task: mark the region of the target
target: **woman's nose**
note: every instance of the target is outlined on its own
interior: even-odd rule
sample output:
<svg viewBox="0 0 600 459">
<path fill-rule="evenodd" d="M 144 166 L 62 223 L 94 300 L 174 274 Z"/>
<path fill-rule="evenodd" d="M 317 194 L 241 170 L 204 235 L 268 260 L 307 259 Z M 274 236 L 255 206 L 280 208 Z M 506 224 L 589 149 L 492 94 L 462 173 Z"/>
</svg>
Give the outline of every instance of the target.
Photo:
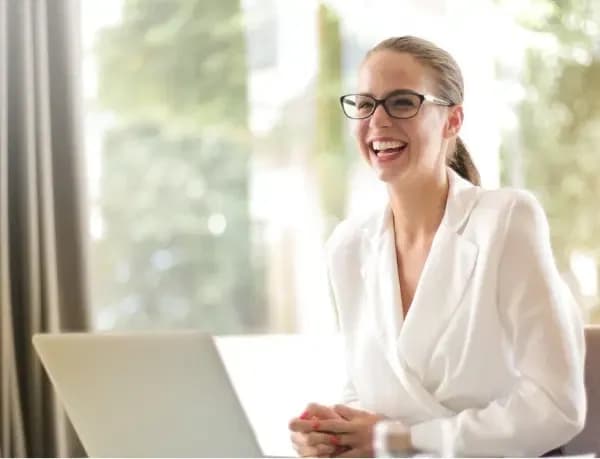
<svg viewBox="0 0 600 459">
<path fill-rule="evenodd" d="M 379 104 L 376 108 L 370 118 L 370 125 L 374 127 L 380 127 L 387 126 L 391 125 L 392 121 L 391 117 L 388 114 L 382 104 Z"/>
</svg>

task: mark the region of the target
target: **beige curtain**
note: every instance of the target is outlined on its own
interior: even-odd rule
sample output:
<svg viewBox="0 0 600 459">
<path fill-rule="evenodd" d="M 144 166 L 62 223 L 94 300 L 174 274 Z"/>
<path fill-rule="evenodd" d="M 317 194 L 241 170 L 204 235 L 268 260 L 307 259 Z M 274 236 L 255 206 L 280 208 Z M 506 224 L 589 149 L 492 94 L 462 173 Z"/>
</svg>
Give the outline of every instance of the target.
<svg viewBox="0 0 600 459">
<path fill-rule="evenodd" d="M 83 330 L 88 326 L 88 306 L 85 264 L 84 194 L 80 104 L 79 12 L 77 0 L 0 0 L 0 354 L 0 453 L 5 456 L 80 456 L 84 453 L 57 402 L 43 370 L 32 348 L 32 333 Z"/>
</svg>

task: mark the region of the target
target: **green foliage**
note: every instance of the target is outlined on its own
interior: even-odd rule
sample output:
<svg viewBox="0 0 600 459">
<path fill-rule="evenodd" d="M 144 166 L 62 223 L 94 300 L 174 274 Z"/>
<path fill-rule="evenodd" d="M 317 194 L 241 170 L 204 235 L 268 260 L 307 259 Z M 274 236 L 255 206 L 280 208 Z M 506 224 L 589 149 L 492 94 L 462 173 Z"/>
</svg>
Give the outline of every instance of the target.
<svg viewBox="0 0 600 459">
<path fill-rule="evenodd" d="M 549 202 L 551 206 L 553 221 L 557 228 L 555 239 L 563 252 L 563 258 L 574 249 L 590 253 L 600 260 L 600 210 L 595 196 L 600 195 L 600 153 L 597 148 L 600 143 L 600 60 L 594 60 L 588 65 L 581 65 L 573 62 L 565 64 L 561 75 L 557 80 L 554 94 L 556 110 L 560 116 L 557 124 L 556 145 L 551 147 L 557 152 L 548 159 L 547 171 L 542 171 L 538 174 L 530 173 L 533 185 L 541 184 L 553 195 Z M 538 153 L 538 159 L 532 156 L 533 162 L 544 160 Z M 535 164 L 529 164 L 532 172 L 535 168 Z"/>
<path fill-rule="evenodd" d="M 344 217 L 346 200 L 349 159 L 345 152 L 343 139 L 344 135 L 343 126 L 343 120 L 337 100 L 341 93 L 341 49 L 340 22 L 335 12 L 324 4 L 320 4 L 318 10 L 319 68 L 317 77 L 316 130 L 315 165 L 318 177 L 323 209 L 329 221 L 338 220 Z"/>
<path fill-rule="evenodd" d="M 600 120 L 600 59 L 593 53 L 594 35 L 585 32 L 587 20 L 600 19 L 600 10 L 591 8 L 592 2 L 574 1 L 553 2 L 544 23 L 537 24 L 536 31 L 556 38 L 558 52 L 551 53 L 538 49 L 530 50 L 527 57 L 525 79 L 528 97 L 520 107 L 521 132 L 524 147 L 525 173 L 528 186 L 539 193 L 549 215 L 555 252 L 564 270 L 568 270 L 567 263 L 569 254 L 576 249 L 600 256 L 600 213 L 595 197 L 600 190 L 600 155 L 597 150 Z"/>
<path fill-rule="evenodd" d="M 258 306 L 261 292 L 255 290 L 260 272 L 251 261 L 251 230 L 248 213 L 248 150 L 245 52 L 239 0 L 198 1 L 182 0 L 125 0 L 122 24 L 103 31 L 98 42 L 99 82 L 99 101 L 102 107 L 116 113 L 116 124 L 104 138 L 100 208 L 105 226 L 105 235 L 94 247 L 97 264 L 95 297 L 102 314 L 118 317 L 117 327 L 192 327 L 216 333 L 250 332 L 264 329 L 264 312 Z"/>
<path fill-rule="evenodd" d="M 98 54 L 100 58 L 99 77 L 99 99 L 104 107 L 117 111 L 122 116 L 152 120 L 196 134 L 204 131 L 225 133 L 231 138 L 238 136 L 245 137 L 247 113 L 246 100 L 246 70 L 243 22 L 238 0 L 209 1 L 177 0 L 125 0 L 123 24 L 104 31 L 98 45 Z"/>
<path fill-rule="evenodd" d="M 527 96 L 518 108 L 524 170 L 526 185 L 538 194 L 548 214 L 554 251 L 561 271 L 568 272 L 570 255 L 576 250 L 595 257 L 597 266 L 600 262 L 600 209 L 596 198 L 600 192 L 600 153 L 597 148 L 600 143 L 600 57 L 598 50 L 600 35 L 600 4 L 594 1 L 582 0 L 515 2 L 506 0 L 502 3 L 527 9 L 519 17 L 521 24 L 528 28 L 544 46 L 533 47 L 527 50 L 523 83 Z"/>
</svg>

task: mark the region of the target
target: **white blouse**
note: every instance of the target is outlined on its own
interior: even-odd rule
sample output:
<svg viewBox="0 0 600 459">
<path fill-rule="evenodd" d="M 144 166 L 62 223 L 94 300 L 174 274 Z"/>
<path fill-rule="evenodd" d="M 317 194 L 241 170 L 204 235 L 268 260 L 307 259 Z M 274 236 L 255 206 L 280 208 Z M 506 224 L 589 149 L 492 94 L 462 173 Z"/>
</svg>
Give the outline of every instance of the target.
<svg viewBox="0 0 600 459">
<path fill-rule="evenodd" d="M 543 209 L 530 193 L 512 189 L 486 190 L 473 186 L 448 168 L 450 187 L 444 216 L 432 244 L 407 317 L 403 317 L 390 206 L 367 217 L 346 220 L 337 227 L 327 244 L 329 278 L 345 345 L 349 380 L 342 401 L 402 421 L 410 427 L 412 442 L 420 450 L 441 453 L 449 440 L 458 456 L 538 456 L 567 442 L 582 429 L 587 409 L 583 375 L 585 347 L 581 314 L 558 272 L 551 251 L 548 226 Z"/>
</svg>

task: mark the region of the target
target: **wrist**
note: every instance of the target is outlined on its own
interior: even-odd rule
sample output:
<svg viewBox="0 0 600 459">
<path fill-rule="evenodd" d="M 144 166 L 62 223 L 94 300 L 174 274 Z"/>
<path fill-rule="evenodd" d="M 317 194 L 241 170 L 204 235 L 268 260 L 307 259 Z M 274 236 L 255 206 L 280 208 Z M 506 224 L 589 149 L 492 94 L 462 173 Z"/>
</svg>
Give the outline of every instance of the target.
<svg viewBox="0 0 600 459">
<path fill-rule="evenodd" d="M 410 430 L 400 421 L 386 421 L 377 422 L 374 427 L 373 449 L 376 457 L 397 457 L 405 455 L 413 450 L 411 439 Z"/>
</svg>

